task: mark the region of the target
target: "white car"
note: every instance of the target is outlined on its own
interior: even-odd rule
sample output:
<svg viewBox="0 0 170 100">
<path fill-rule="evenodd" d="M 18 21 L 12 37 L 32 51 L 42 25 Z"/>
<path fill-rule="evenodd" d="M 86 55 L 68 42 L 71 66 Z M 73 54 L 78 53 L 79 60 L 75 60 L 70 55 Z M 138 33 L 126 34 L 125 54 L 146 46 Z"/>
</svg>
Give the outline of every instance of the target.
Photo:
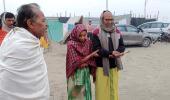
<svg viewBox="0 0 170 100">
<path fill-rule="evenodd" d="M 157 39 L 160 35 L 160 33 L 164 33 L 162 32 L 169 34 L 170 34 L 170 23 L 166 22 L 157 21 L 153 21 L 151 22 L 147 22 L 142 24 L 137 27 L 140 28 L 145 32 L 147 32 L 153 35 L 154 39 Z"/>
</svg>

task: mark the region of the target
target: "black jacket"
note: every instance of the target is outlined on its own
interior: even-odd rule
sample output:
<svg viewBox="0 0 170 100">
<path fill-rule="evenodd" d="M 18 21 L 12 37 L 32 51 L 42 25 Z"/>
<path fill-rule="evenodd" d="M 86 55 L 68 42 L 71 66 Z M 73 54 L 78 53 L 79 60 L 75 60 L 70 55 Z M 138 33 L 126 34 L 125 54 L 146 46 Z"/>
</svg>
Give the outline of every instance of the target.
<svg viewBox="0 0 170 100">
<path fill-rule="evenodd" d="M 103 66 L 102 61 L 102 57 L 106 57 L 109 58 L 109 64 L 110 62 L 110 68 L 115 68 L 116 66 L 115 62 L 115 58 L 110 58 L 109 57 L 110 53 L 111 55 L 113 50 L 114 51 L 113 43 L 111 37 L 107 37 L 109 38 L 109 44 L 108 42 L 109 47 L 109 51 L 101 47 L 100 41 L 97 35 L 93 35 L 92 44 L 93 42 L 93 51 L 97 50 L 98 48 L 99 50 L 99 52 L 98 53 L 100 57 L 96 57 L 96 63 L 97 67 L 102 67 Z M 116 51 L 120 52 L 124 52 L 125 50 L 124 41 L 123 43 L 123 39 L 121 36 L 119 40 L 119 45 L 117 50 Z"/>
</svg>

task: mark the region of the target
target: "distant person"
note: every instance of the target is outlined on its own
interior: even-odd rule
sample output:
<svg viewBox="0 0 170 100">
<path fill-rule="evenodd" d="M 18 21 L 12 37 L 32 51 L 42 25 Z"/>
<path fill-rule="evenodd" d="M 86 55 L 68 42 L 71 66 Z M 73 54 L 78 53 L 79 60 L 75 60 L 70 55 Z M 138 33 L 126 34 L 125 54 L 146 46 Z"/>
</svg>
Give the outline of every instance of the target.
<svg viewBox="0 0 170 100">
<path fill-rule="evenodd" d="M 26 4 L 21 6 L 18 10 L 16 23 L 16 27 L 9 32 L 2 43 L 1 47 L 0 48 L 0 100 L 49 100 L 49 84 L 48 77 L 47 68 L 43 55 L 43 53 L 40 47 L 40 43 L 39 38 L 45 33 L 47 29 L 46 20 L 44 15 L 37 4 L 33 3 L 29 4 Z"/>
<path fill-rule="evenodd" d="M 98 55 L 100 56 L 98 57 L 96 57 L 96 66 L 97 64 L 96 79 L 95 85 L 96 93 L 96 97 L 95 95 L 96 100 L 119 100 L 118 89 L 118 71 L 122 69 L 122 63 L 120 57 L 123 56 L 125 48 L 123 41 L 123 39 L 120 33 L 118 33 L 114 23 L 114 20 L 111 12 L 107 10 L 105 11 L 103 11 L 100 18 L 100 27 L 93 32 L 95 32 L 93 38 L 93 49 L 94 51 L 98 49 L 99 49 Z"/>
<path fill-rule="evenodd" d="M 1 14 L 1 22 L 0 35 L 0 46 L 2 42 L 7 33 L 14 27 L 15 18 L 14 14 L 13 14 L 9 12 L 5 12 Z"/>
<path fill-rule="evenodd" d="M 44 34 L 45 35 L 40 38 L 40 43 L 41 47 L 45 48 L 43 49 L 48 49 L 49 45 L 48 34 L 47 30 Z"/>
<path fill-rule="evenodd" d="M 88 32 L 92 33 L 94 29 L 94 26 L 92 24 L 92 20 L 89 20 L 87 26 L 87 32 Z"/>
<path fill-rule="evenodd" d="M 97 53 L 97 50 L 93 52 L 92 51 L 92 47 L 91 40 L 90 42 L 87 38 L 87 31 L 84 25 L 82 24 L 77 24 L 70 34 L 70 39 L 67 44 L 67 48 L 66 63 L 66 68 L 67 84 L 68 100 L 92 100 L 90 78 L 90 70 L 92 75 L 95 75 L 95 62 L 93 58 Z"/>
<path fill-rule="evenodd" d="M 89 20 L 87 26 L 86 24 L 87 30 L 87 35 L 90 40 L 92 40 L 93 36 L 93 34 L 92 33 L 95 28 L 92 24 L 92 20 Z"/>
</svg>

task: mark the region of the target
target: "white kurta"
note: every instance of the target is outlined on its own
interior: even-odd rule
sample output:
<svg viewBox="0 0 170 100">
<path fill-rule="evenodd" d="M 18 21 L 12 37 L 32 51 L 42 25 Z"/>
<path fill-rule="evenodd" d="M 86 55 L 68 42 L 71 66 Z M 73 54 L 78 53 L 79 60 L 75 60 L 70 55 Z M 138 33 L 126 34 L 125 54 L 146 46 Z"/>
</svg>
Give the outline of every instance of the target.
<svg viewBox="0 0 170 100">
<path fill-rule="evenodd" d="M 16 27 L 8 33 L 3 42 L 0 48 L 0 100 L 49 100 L 49 84 L 47 70 L 46 64 L 44 59 L 42 49 L 41 51 L 39 39 L 23 28 L 20 28 Z"/>
</svg>

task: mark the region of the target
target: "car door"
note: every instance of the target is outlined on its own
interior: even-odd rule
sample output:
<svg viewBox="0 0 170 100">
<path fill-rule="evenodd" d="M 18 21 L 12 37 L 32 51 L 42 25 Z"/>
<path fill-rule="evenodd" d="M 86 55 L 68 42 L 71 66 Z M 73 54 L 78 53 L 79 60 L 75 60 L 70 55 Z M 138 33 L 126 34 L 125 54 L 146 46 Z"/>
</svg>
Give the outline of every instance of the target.
<svg viewBox="0 0 170 100">
<path fill-rule="evenodd" d="M 151 23 L 146 23 L 139 26 L 139 28 L 141 28 L 144 32 L 148 32 L 150 27 Z"/>
<path fill-rule="evenodd" d="M 151 23 L 150 28 L 148 30 L 149 33 L 155 33 L 156 34 L 161 32 L 161 28 L 163 27 L 163 23 L 157 22 L 153 23 Z"/>
<path fill-rule="evenodd" d="M 129 43 L 127 31 L 125 26 L 123 25 L 119 25 L 118 24 L 117 29 L 121 32 L 123 40 L 125 45 L 128 45 Z"/>
<path fill-rule="evenodd" d="M 138 29 L 136 27 L 129 25 L 127 25 L 126 28 L 127 32 L 126 32 L 128 44 L 132 44 L 130 45 L 135 44 L 140 44 L 142 42 L 143 38 L 143 33 L 142 32 L 138 32 Z"/>
</svg>

